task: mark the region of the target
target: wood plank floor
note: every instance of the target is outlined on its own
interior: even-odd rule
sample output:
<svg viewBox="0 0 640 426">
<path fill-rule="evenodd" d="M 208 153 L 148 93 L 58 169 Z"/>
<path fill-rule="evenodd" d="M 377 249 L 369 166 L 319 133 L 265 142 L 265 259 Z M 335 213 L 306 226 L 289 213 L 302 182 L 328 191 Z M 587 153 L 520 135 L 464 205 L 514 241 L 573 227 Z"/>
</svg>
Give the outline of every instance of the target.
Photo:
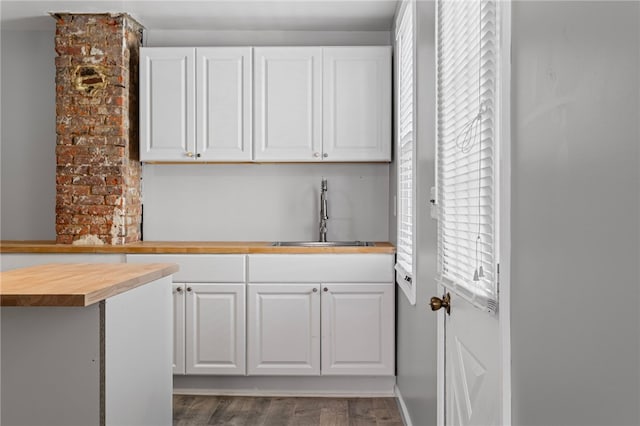
<svg viewBox="0 0 640 426">
<path fill-rule="evenodd" d="M 261 397 L 229 396 L 197 396 L 175 395 L 173 401 L 173 426 L 202 425 L 265 426 L 404 426 L 394 398 L 363 398 Z"/>
</svg>

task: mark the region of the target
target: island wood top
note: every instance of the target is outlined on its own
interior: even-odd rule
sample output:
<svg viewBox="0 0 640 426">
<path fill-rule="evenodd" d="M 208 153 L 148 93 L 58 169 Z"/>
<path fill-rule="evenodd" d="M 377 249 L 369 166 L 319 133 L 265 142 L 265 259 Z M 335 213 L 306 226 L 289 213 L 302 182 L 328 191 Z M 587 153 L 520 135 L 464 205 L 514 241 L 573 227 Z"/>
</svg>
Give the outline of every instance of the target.
<svg viewBox="0 0 640 426">
<path fill-rule="evenodd" d="M 48 264 L 0 272 L 0 306 L 34 306 L 83 307 L 93 304 L 174 273 L 178 271 L 178 265 L 169 263 L 135 264 Z"/>
<path fill-rule="evenodd" d="M 395 247 L 390 242 L 375 242 L 375 246 L 363 247 L 352 246 L 348 247 L 292 247 L 272 246 L 270 242 L 239 242 L 217 241 L 186 242 L 180 241 L 145 241 L 120 245 L 79 245 L 57 244 L 52 241 L 0 241 L 0 253 L 109 253 L 132 254 L 267 254 L 298 254 L 327 253 L 344 254 L 367 253 L 395 253 Z"/>
</svg>

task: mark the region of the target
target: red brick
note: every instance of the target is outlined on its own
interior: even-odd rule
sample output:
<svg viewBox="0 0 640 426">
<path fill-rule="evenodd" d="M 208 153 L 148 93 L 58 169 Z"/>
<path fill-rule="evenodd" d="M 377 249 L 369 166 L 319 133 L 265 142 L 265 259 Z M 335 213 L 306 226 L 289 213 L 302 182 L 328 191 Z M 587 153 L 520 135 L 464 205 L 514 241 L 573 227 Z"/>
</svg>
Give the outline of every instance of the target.
<svg viewBox="0 0 640 426">
<path fill-rule="evenodd" d="M 104 216 L 113 214 L 114 207 L 110 205 L 93 205 L 89 206 L 81 206 L 79 211 L 83 214 L 92 215 L 102 215 Z"/>
<path fill-rule="evenodd" d="M 56 184 L 61 185 L 67 185 L 72 183 L 73 176 L 59 175 L 57 175 L 56 178 Z"/>
<path fill-rule="evenodd" d="M 94 165 L 96 166 L 91 166 L 90 171 L 90 175 L 111 176 L 122 176 L 124 173 L 123 167 L 119 166 L 99 165 Z"/>
<path fill-rule="evenodd" d="M 123 183 L 123 178 L 120 176 L 106 176 L 105 179 L 105 184 L 110 185 L 119 185 Z"/>
<path fill-rule="evenodd" d="M 90 193 L 91 187 L 86 185 L 57 185 L 56 188 L 57 194 L 64 195 L 68 194 L 74 196 L 89 195 Z"/>
<path fill-rule="evenodd" d="M 97 185 L 92 187 L 91 188 L 91 194 L 100 195 L 122 195 L 123 191 L 123 186 L 101 185 Z"/>
<path fill-rule="evenodd" d="M 102 224 L 91 224 L 89 228 L 89 232 L 92 234 L 108 234 L 110 231 L 110 226 Z"/>
<path fill-rule="evenodd" d="M 72 181 L 74 185 L 101 185 L 105 184 L 105 178 L 101 176 L 77 176 L 72 178 Z"/>
<path fill-rule="evenodd" d="M 121 195 L 106 195 L 105 198 L 105 204 L 107 205 L 114 206 L 123 207 L 123 203 L 124 199 Z"/>
<path fill-rule="evenodd" d="M 71 235 L 60 235 L 60 234 L 56 236 L 56 244 L 72 244 L 73 240 L 73 236 Z"/>
<path fill-rule="evenodd" d="M 67 225 L 56 225 L 56 230 L 57 234 L 68 235 L 72 235 L 87 234 L 89 231 L 89 225 L 74 225 L 71 224 Z"/>
<path fill-rule="evenodd" d="M 105 197 L 100 195 L 81 195 L 72 197 L 72 202 L 76 204 L 85 205 L 98 205 L 105 204 Z"/>
<path fill-rule="evenodd" d="M 89 171 L 89 165 L 76 165 L 74 166 L 58 166 L 56 170 L 57 174 L 62 175 L 87 175 Z"/>
</svg>

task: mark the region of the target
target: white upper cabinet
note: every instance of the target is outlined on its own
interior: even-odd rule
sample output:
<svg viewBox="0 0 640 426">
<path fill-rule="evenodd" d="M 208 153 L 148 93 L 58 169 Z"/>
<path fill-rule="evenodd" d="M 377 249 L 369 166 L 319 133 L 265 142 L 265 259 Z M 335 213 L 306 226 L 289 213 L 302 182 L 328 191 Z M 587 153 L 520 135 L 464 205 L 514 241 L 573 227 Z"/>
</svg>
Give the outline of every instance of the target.
<svg viewBox="0 0 640 426">
<path fill-rule="evenodd" d="M 323 49 L 323 158 L 328 161 L 391 161 L 391 47 L 327 47 Z"/>
<path fill-rule="evenodd" d="M 279 162 L 374 162 L 391 161 L 391 135 L 391 47 L 387 46 L 304 47 L 274 47 L 142 48 L 140 67 L 140 161 Z"/>
<path fill-rule="evenodd" d="M 140 55 L 140 161 L 176 161 L 188 159 L 187 153 L 195 154 L 195 48 L 142 48 Z"/>
<path fill-rule="evenodd" d="M 141 48 L 140 109 L 141 161 L 251 161 L 251 48 L 216 47 L 212 48 Z"/>
<path fill-rule="evenodd" d="M 197 62 L 197 158 L 206 161 L 251 161 L 251 48 L 243 47 L 217 47 L 213 48 L 196 48 Z"/>
<path fill-rule="evenodd" d="M 312 47 L 256 47 L 254 51 L 254 67 L 255 109 L 254 122 L 255 150 L 254 157 L 256 161 L 321 161 L 322 146 L 322 48 Z"/>
</svg>

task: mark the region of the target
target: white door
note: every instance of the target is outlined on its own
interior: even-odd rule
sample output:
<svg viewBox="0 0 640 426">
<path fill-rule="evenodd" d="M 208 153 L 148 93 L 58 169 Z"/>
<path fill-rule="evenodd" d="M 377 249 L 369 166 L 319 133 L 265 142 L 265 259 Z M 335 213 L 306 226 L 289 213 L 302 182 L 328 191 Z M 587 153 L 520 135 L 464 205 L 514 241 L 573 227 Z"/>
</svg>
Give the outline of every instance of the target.
<svg viewBox="0 0 640 426">
<path fill-rule="evenodd" d="M 192 374 L 245 375 L 245 284 L 192 284 L 186 283 L 186 374 Z"/>
<path fill-rule="evenodd" d="M 254 121 L 255 151 L 254 156 L 256 161 L 321 161 L 322 141 L 322 74 L 322 49 L 318 47 L 255 47 L 254 52 L 254 89 L 255 108 Z"/>
<path fill-rule="evenodd" d="M 195 48 L 141 48 L 140 55 L 140 161 L 192 161 L 195 156 Z"/>
<path fill-rule="evenodd" d="M 197 156 L 199 160 L 212 161 L 251 161 L 251 78 L 252 72 L 250 47 L 212 47 L 212 48 L 196 48 L 197 62 Z"/>
<path fill-rule="evenodd" d="M 323 49 L 323 158 L 328 161 L 391 161 L 391 47 L 327 47 Z"/>
<path fill-rule="evenodd" d="M 445 316 L 445 425 L 458 426 L 497 426 L 501 426 L 501 394 L 500 383 L 501 379 L 500 362 L 499 318 L 497 314 L 489 313 L 475 306 L 456 294 L 450 293 L 450 314 Z"/>
<path fill-rule="evenodd" d="M 320 284 L 248 284 L 248 375 L 320 375 Z"/>
<path fill-rule="evenodd" d="M 182 283 L 172 285 L 173 301 L 173 374 L 185 374 L 185 285 Z"/>
<path fill-rule="evenodd" d="M 333 283 L 322 285 L 322 375 L 393 375 L 395 371 L 394 366 L 394 319 L 395 289 L 393 284 L 340 284 Z"/>
</svg>

